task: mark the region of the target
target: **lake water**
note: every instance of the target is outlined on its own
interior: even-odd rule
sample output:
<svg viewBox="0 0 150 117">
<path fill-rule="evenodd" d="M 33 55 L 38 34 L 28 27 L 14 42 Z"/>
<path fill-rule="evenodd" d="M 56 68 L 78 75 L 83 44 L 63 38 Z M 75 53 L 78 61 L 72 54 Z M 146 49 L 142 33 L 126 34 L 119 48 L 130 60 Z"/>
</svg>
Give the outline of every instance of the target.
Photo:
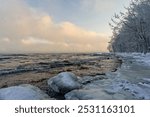
<svg viewBox="0 0 150 117">
<path fill-rule="evenodd" d="M 104 74 L 109 71 L 115 71 L 116 69 L 120 64 L 113 55 L 105 53 L 101 54 L 86 53 L 82 53 L 74 54 L 76 53 L 72 54 L 16 54 L 0 55 L 0 86 L 1 88 L 22 84 L 31 84 L 39 87 L 40 89 L 45 90 L 47 89 L 47 79 L 48 79 L 62 72 L 72 72 L 76 75 L 81 77 L 84 76 L 95 76 L 100 74 Z"/>
</svg>

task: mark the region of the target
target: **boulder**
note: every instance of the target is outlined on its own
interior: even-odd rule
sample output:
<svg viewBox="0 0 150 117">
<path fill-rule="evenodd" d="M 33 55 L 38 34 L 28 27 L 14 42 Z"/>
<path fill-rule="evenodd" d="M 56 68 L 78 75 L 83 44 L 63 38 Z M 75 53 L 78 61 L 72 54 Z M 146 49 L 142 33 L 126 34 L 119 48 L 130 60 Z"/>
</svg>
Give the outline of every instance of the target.
<svg viewBox="0 0 150 117">
<path fill-rule="evenodd" d="M 75 76 L 76 75 L 70 72 L 63 72 L 59 74 L 58 75 L 53 77 L 48 80 L 48 82 L 49 88 L 53 90 L 57 93 L 65 94 L 66 93 L 70 91 L 75 89 L 79 89 L 81 86 L 81 85 L 78 81 L 77 77 Z"/>
<path fill-rule="evenodd" d="M 3 100 L 39 100 L 50 99 L 50 97 L 45 93 L 38 88 L 34 86 L 27 84 L 23 84 L 23 85 L 8 87 L 9 88 L 4 88 L 0 89 L 0 99 Z"/>
</svg>

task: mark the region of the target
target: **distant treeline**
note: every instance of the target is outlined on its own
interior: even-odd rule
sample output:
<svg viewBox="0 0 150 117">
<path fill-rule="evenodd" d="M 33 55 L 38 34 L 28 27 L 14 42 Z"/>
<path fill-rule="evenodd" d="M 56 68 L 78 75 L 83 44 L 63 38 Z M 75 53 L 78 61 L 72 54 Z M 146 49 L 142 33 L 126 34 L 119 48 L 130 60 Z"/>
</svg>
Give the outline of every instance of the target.
<svg viewBox="0 0 150 117">
<path fill-rule="evenodd" d="M 111 27 L 113 34 L 111 38 L 110 44 L 109 44 L 108 48 L 110 52 L 140 52 L 145 53 L 150 52 L 150 0 L 132 0 L 129 6 L 130 7 L 124 8 L 127 10 L 124 12 L 120 12 L 119 14 L 115 14 L 113 18 L 111 19 L 111 23 L 109 24 Z"/>
</svg>

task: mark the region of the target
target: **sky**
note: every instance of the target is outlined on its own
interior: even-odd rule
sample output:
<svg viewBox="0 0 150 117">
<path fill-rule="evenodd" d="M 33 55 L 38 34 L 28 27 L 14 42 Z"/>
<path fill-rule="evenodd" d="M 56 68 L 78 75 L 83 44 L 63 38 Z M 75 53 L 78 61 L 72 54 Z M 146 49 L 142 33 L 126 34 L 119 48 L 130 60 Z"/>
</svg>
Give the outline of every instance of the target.
<svg viewBox="0 0 150 117">
<path fill-rule="evenodd" d="M 107 47 L 110 40 L 111 32 L 110 28 L 108 24 L 115 13 L 119 13 L 120 11 L 124 11 L 124 7 L 129 5 L 130 0 L 0 0 L 0 53 L 50 53 L 73 52 L 108 52 Z"/>
</svg>

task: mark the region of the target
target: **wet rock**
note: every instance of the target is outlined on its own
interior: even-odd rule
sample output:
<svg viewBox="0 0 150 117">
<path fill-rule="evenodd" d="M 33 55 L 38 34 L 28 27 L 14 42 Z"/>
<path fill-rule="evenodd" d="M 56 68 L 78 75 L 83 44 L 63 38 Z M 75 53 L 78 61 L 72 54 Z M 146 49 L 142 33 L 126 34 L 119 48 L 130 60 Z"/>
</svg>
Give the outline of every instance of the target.
<svg viewBox="0 0 150 117">
<path fill-rule="evenodd" d="M 0 89 L 0 99 L 3 100 L 40 100 L 51 99 L 50 97 L 38 88 L 34 86 L 27 84 L 23 84 L 25 85 L 14 86 L 6 88 L 4 88 Z"/>
<path fill-rule="evenodd" d="M 63 72 L 59 74 L 58 75 L 53 77 L 48 80 L 48 84 L 50 89 L 52 89 L 57 93 L 65 94 L 66 93 L 70 91 L 75 89 L 79 89 L 81 86 L 81 84 L 79 83 L 77 78 L 73 73 L 69 72 Z"/>
</svg>

